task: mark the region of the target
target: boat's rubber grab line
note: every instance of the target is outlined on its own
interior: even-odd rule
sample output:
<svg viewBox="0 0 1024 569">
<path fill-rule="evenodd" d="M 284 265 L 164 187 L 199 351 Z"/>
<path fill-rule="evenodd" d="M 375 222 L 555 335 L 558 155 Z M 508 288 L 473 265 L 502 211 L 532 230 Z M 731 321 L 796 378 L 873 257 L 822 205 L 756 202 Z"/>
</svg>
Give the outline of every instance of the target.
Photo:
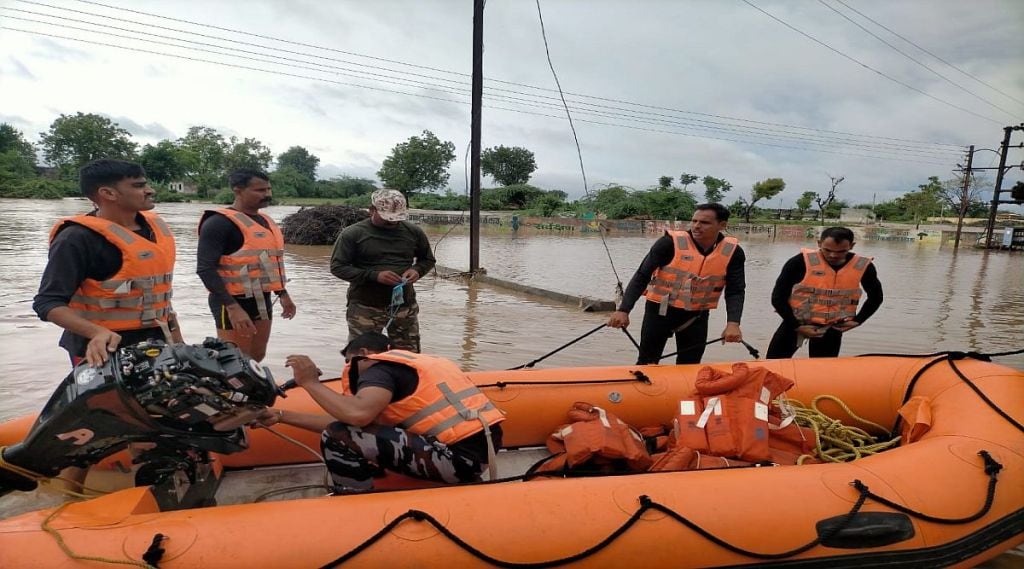
<svg viewBox="0 0 1024 569">
<path fill-rule="evenodd" d="M 598 543 L 578 553 L 562 558 L 537 562 L 516 562 L 497 559 L 474 547 L 448 529 L 444 524 L 428 513 L 420 510 L 410 510 L 397 517 L 375 534 L 348 552 L 323 566 L 324 569 L 336 567 L 350 560 L 385 536 L 406 519 L 429 523 L 439 532 L 468 553 L 481 560 L 499 567 L 514 568 L 547 568 L 570 563 L 584 559 L 607 547 L 639 521 L 645 512 L 652 510 L 661 512 L 715 544 L 734 553 L 761 560 L 778 560 L 797 555 L 818 546 L 824 541 L 846 528 L 855 517 L 866 501 L 870 499 L 903 513 L 927 522 L 942 524 L 962 524 L 975 521 L 988 514 L 994 500 L 999 471 L 1004 467 L 983 450 L 978 453 L 984 463 L 984 472 L 989 477 L 985 502 L 976 514 L 960 518 L 942 518 L 918 512 L 874 493 L 860 480 L 855 479 L 850 484 L 859 494 L 858 499 L 840 522 L 833 526 L 805 545 L 781 553 L 764 553 L 747 550 L 727 542 L 711 533 L 672 509 L 659 503 L 644 494 L 638 497 L 640 506 L 622 525 Z"/>
</svg>

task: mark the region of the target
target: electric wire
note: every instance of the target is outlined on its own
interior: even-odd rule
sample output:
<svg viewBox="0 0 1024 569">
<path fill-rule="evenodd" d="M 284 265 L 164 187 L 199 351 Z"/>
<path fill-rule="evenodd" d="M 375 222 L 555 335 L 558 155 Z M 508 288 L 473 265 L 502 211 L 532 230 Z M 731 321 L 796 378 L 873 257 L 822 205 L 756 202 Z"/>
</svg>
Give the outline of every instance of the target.
<svg viewBox="0 0 1024 569">
<path fill-rule="evenodd" d="M 667 124 L 701 130 L 734 132 L 746 135 L 760 136 L 778 140 L 787 140 L 792 139 L 816 143 L 860 147 L 875 151 L 881 150 L 912 151 L 915 155 L 925 157 L 929 154 L 948 156 L 951 150 L 910 146 L 899 143 L 837 138 L 827 134 L 802 133 L 788 130 L 771 129 L 741 125 L 716 126 L 724 123 L 697 119 L 687 119 L 659 113 L 647 113 L 659 118 L 648 118 L 631 109 L 578 101 L 571 101 L 576 105 L 582 105 L 604 109 L 622 110 L 628 114 L 613 113 L 609 111 L 591 111 L 599 116 L 617 116 L 642 120 L 657 121 L 649 124 Z M 72 29 L 88 32 L 98 32 L 110 36 L 143 41 L 204 52 L 203 50 L 153 41 L 154 37 L 242 53 L 267 57 L 344 71 L 341 75 L 350 76 L 353 72 L 360 78 L 366 78 L 387 83 L 396 80 L 402 81 L 401 86 L 409 86 L 409 83 L 439 90 L 454 89 L 468 92 L 470 88 L 463 86 L 442 86 L 436 84 L 349 68 L 311 62 L 299 59 L 251 51 L 228 46 L 223 46 L 124 28 L 83 20 L 13 8 L 0 7 L 3 10 L 40 16 L 61 20 L 61 29 Z M 497 94 L 487 94 L 489 98 L 500 97 L 506 100 L 522 101 L 524 105 L 545 107 L 545 102 Z M 401 71 L 381 68 L 340 60 L 284 50 L 283 53 L 292 53 L 397 73 L 404 73 Z M 499 88 L 490 88 L 489 91 L 499 91 L 546 99 L 560 100 L 564 103 L 564 99 Z M 107 28 L 102 30 L 94 30 L 65 25 L 64 20 Z M 108 28 L 138 34 L 145 34 L 145 38 L 139 38 L 110 33 Z M 58 24 L 33 19 L 8 16 L 12 19 L 53 26 Z M 419 74 L 410 74 L 414 76 L 447 81 L 453 83 L 458 82 Z M 232 43 L 265 48 L 259 44 L 255 44 L 242 41 L 236 41 Z M 233 41 L 226 38 L 197 34 L 198 36 L 225 41 Z M 244 59 L 252 59 L 234 55 L 216 52 L 219 55 Z M 87 13 L 94 16 L 123 21 L 123 19 Z M 157 27 L 184 33 L 190 33 L 170 28 Z M 141 22 L 127 21 L 141 25 L 147 25 Z M 277 63 L 264 60 L 255 60 L 267 63 Z M 705 123 L 712 126 L 691 123 Z M 755 131 L 768 131 L 768 134 Z M 957 154 L 962 149 L 957 148 Z"/>
<path fill-rule="evenodd" d="M 1003 122 L 980 114 L 965 108 L 941 99 L 907 83 L 895 78 L 864 63 L 799 29 L 756 5 L 749 0 L 740 0 L 743 2 L 777 22 L 835 53 L 891 81 L 943 104 L 987 121 L 999 124 Z"/>
<path fill-rule="evenodd" d="M 919 60 L 908 54 L 879 36 L 831 5 L 827 4 L 824 0 L 818 0 L 819 3 L 836 13 L 865 32 L 900 54 L 947 82 L 968 94 L 1016 119 L 1017 115 L 991 102 L 948 78 Z"/>
<path fill-rule="evenodd" d="M 890 28 L 875 20 L 841 0 L 835 0 L 840 4 L 854 12 L 883 29 L 941 62 L 983 85 L 1024 106 L 1024 100 L 1019 99 L 1005 92 L 957 66 L 907 38 Z"/>
<path fill-rule="evenodd" d="M 326 78 L 274 70 L 195 57 L 117 45 L 55 34 L 0 25 L 0 29 L 100 46 L 185 60 L 290 77 L 324 82 L 347 87 L 355 87 L 379 92 L 396 94 L 458 104 L 468 104 L 467 102 L 420 93 L 414 93 L 348 82 L 338 81 Z M 764 146 L 787 149 L 808 151 L 873 159 L 920 163 L 948 167 L 948 163 L 899 157 L 843 152 L 805 146 L 777 144 L 748 139 L 739 139 L 690 133 L 671 130 L 639 127 L 632 125 L 576 118 L 578 122 L 649 132 Z M 492 105 L 487 108 L 523 114 L 565 120 L 561 116 Z"/>
<path fill-rule="evenodd" d="M 249 31 L 223 27 L 120 7 L 89 0 L 76 0 L 82 3 L 207 28 L 230 32 L 236 34 L 332 52 L 415 68 L 464 77 L 470 77 L 469 74 L 348 51 L 278 38 Z M 918 144 L 955 147 L 959 153 L 964 144 L 925 141 L 854 133 L 733 117 L 678 109 L 565 91 L 566 95 L 645 108 L 745 123 L 788 128 L 871 139 L 897 141 Z M 129 22 L 141 25 L 161 28 L 161 26 L 66 8 L 29 0 L 16 0 L 17 2 Z M 558 90 L 492 78 L 485 78 L 490 82 L 512 85 L 557 94 Z M 227 38 L 220 38 L 183 30 L 175 30 L 181 33 L 188 33 L 235 43 L 243 43 L 237 37 Z M 447 79 L 419 74 L 414 75 L 444 81 L 452 81 Z M 326 59 L 333 59 L 300 52 L 288 52 Z M 280 48 L 270 48 L 262 44 L 246 44 L 268 49 L 282 50 Z M 344 60 L 335 60 L 359 66 L 368 65 Z M 383 68 L 378 68 L 399 73 L 413 73 Z"/>
</svg>

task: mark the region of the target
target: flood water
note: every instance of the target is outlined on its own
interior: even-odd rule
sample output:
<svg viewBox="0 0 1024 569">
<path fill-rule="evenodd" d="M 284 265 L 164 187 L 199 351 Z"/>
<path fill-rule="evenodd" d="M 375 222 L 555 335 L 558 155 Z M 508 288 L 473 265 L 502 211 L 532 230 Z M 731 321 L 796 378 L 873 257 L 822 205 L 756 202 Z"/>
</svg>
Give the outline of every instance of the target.
<svg viewBox="0 0 1024 569">
<path fill-rule="evenodd" d="M 941 350 L 1009 351 L 1024 348 L 1024 254 L 963 249 L 955 256 L 950 248 L 920 242 L 859 242 L 855 250 L 874 257 L 885 291 L 885 303 L 872 319 L 846 336 L 842 354 L 883 353 L 928 353 Z M 428 276 L 417 283 L 423 351 L 452 358 L 468 369 L 501 369 L 529 362 L 605 322 L 607 315 L 582 313 L 572 307 L 494 287 Z M 30 308 L 46 258 L 48 231 L 58 217 L 89 211 L 88 201 L 0 200 L 0 322 L 0 421 L 38 410 L 69 369 L 67 354 L 57 346 L 59 327 L 39 320 Z M 565 235 L 521 229 L 519 233 L 484 234 L 480 261 L 490 275 L 556 291 L 612 299 L 616 277 L 598 235 Z M 299 309 L 294 320 L 277 319 L 265 363 L 281 382 L 290 377 L 282 364 L 287 354 L 309 353 L 331 377 L 340 371 L 341 360 L 337 353 L 346 340 L 345 307 L 346 284 L 329 273 L 330 246 L 287 248 L 288 288 Z M 174 303 L 187 342 L 197 342 L 215 333 L 203 286 L 195 274 L 196 222 L 208 204 L 158 204 L 157 211 L 167 220 L 179 241 Z M 745 339 L 763 352 L 779 320 L 770 307 L 769 294 L 783 262 L 813 240 L 780 240 L 740 234 L 747 257 L 747 295 L 742 327 Z M 606 328 L 538 365 L 546 367 L 634 363 L 636 351 L 623 333 Z M 626 283 L 653 241 L 651 234 L 609 237 L 607 243 L 618 276 Z M 429 230 L 439 265 L 467 269 L 469 242 L 465 227 L 447 234 Z M 739 344 L 709 346 L 704 361 L 748 360 L 748 352 Z M 265 210 L 279 222 L 298 207 L 271 207 Z M 712 312 L 712 335 L 725 327 L 724 309 Z M 1024 354 L 996 360 L 1024 370 Z M 634 336 L 638 338 L 643 301 L 632 314 Z"/>
</svg>

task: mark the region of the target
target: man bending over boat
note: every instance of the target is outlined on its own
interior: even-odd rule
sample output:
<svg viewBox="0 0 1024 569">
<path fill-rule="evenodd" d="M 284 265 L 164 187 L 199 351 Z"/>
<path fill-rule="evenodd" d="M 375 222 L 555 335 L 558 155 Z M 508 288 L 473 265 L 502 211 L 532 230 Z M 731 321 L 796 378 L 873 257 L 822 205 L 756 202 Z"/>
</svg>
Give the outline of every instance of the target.
<svg viewBox="0 0 1024 569">
<path fill-rule="evenodd" d="M 772 292 L 771 303 L 783 320 L 772 339 L 766 355 L 767 359 L 791 358 L 805 339 L 809 339 L 809 357 L 835 357 L 839 355 L 843 334 L 862 324 L 876 312 L 883 300 L 883 290 L 871 258 L 853 254 L 854 234 L 850 229 L 843 227 L 829 227 L 822 232 L 817 249 L 804 249 L 785 263 Z M 857 312 L 862 287 L 868 296 L 862 308 Z"/>
<path fill-rule="evenodd" d="M 625 328 L 630 324 L 629 314 L 642 293 L 646 299 L 637 364 L 654 364 L 660 362 L 668 338 L 675 335 L 677 351 L 676 364 L 700 363 L 707 343 L 709 311 L 717 307 L 720 296 L 724 293 L 727 313 L 727 324 L 721 336 L 723 342 L 739 342 L 743 340 L 740 324 L 745 294 L 745 255 L 736 238 L 723 235 L 731 212 L 718 202 L 697 205 L 688 231 L 668 231 L 654 243 L 629 283 L 619 308 L 609 319 L 608 327 Z"/>
<path fill-rule="evenodd" d="M 484 470 L 490 466 L 493 480 L 494 454 L 502 439 L 501 422 L 506 418 L 451 360 L 391 348 L 390 340 L 380 333 L 370 332 L 357 336 L 342 351 L 347 363 L 342 378 L 342 394 L 319 382 L 319 370 L 307 355 L 291 355 L 285 365 L 292 368 L 295 380 L 328 415 L 311 414 L 279 409 L 268 409 L 260 419 L 260 425 L 267 426 L 282 423 L 322 433 L 321 448 L 334 485 L 335 494 L 372 490 L 374 476 L 381 474 L 381 468 L 423 479 L 452 484 L 479 481 Z"/>
</svg>

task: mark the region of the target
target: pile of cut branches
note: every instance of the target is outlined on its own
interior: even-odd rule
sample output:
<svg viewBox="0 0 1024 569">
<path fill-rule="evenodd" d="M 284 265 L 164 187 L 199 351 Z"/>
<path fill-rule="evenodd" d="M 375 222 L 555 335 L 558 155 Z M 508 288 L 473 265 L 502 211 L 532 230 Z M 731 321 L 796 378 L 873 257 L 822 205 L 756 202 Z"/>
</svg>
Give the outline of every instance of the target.
<svg viewBox="0 0 1024 569">
<path fill-rule="evenodd" d="M 297 212 L 284 218 L 281 224 L 281 228 L 286 243 L 302 245 L 329 245 L 334 243 L 339 233 L 347 226 L 369 217 L 367 210 L 341 205 L 322 205 L 311 207 L 304 207 Z"/>
</svg>

